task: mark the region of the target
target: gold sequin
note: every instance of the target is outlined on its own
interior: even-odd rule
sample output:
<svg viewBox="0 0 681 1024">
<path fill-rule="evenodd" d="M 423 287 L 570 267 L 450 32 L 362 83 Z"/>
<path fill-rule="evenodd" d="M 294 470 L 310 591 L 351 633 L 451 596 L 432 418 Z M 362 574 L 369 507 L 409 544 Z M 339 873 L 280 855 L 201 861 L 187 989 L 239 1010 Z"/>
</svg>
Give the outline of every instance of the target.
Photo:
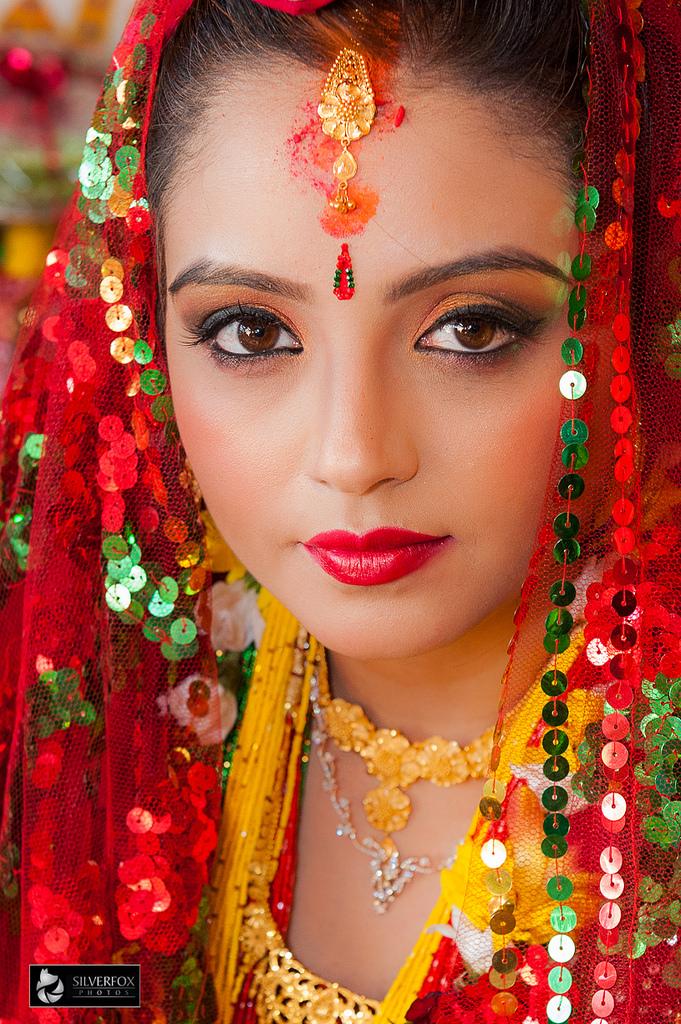
<svg viewBox="0 0 681 1024">
<path fill-rule="evenodd" d="M 110 351 L 113 358 L 119 363 L 124 364 L 132 362 L 134 357 L 134 341 L 130 337 L 124 336 L 118 336 L 111 342 Z"/>
<path fill-rule="evenodd" d="M 117 277 L 112 275 L 103 278 L 100 284 L 100 295 L 103 300 L 108 303 L 116 303 L 123 296 L 123 285 L 121 280 Z"/>
<path fill-rule="evenodd" d="M 101 276 L 104 278 L 111 276 L 123 280 L 124 276 L 124 269 L 121 261 L 113 257 L 109 257 L 101 264 Z"/>
<path fill-rule="evenodd" d="M 131 310 L 127 305 L 119 304 L 114 304 L 107 309 L 105 316 L 107 326 L 113 331 L 118 332 L 122 332 L 128 329 L 132 323 L 133 319 L 133 315 Z"/>
<path fill-rule="evenodd" d="M 115 217 L 125 217 L 129 210 L 133 200 L 132 194 L 121 187 L 117 177 L 114 181 L 112 194 L 108 200 L 107 204 L 110 211 Z"/>
</svg>

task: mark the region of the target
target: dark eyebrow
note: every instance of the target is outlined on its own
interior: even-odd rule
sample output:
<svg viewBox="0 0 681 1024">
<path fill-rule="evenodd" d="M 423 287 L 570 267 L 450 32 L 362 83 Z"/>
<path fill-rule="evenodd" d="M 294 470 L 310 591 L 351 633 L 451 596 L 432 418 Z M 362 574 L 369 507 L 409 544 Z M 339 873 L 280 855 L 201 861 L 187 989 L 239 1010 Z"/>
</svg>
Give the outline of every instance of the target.
<svg viewBox="0 0 681 1024">
<path fill-rule="evenodd" d="M 297 302 L 309 302 L 313 294 L 308 286 L 283 278 L 236 266 L 220 265 L 208 260 L 202 260 L 191 265 L 178 274 L 167 290 L 172 295 L 177 294 L 180 290 L 189 285 L 220 286 L 239 286 L 283 296 Z"/>
<path fill-rule="evenodd" d="M 404 277 L 390 286 L 384 294 L 384 301 L 388 303 L 397 301 L 413 293 L 433 286 L 454 277 L 499 270 L 529 270 L 549 276 L 563 283 L 570 284 L 570 277 L 554 264 L 542 257 L 523 249 L 513 248 L 495 248 L 456 259 L 437 266 L 426 267 Z"/>
<path fill-rule="evenodd" d="M 500 270 L 528 270 L 546 275 L 564 283 L 570 284 L 570 278 L 559 267 L 542 257 L 523 249 L 511 248 L 496 248 L 456 259 L 439 265 L 426 267 L 410 274 L 389 286 L 384 294 L 384 302 L 390 303 L 455 277 Z M 313 296 L 310 287 L 282 277 L 268 275 L 251 269 L 234 266 L 217 264 L 209 260 L 202 260 L 191 265 L 179 273 L 169 287 L 168 292 L 174 295 L 188 285 L 219 286 L 241 286 L 268 293 L 280 295 L 297 302 L 309 302 Z"/>
</svg>

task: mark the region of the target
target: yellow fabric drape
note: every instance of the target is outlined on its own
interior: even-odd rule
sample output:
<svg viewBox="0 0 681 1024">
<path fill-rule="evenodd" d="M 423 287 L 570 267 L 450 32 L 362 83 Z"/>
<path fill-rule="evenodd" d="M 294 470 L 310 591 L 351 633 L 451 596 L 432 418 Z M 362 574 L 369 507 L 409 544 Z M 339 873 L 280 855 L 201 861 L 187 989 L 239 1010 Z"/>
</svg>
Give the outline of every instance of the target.
<svg viewBox="0 0 681 1024">
<path fill-rule="evenodd" d="M 320 644 L 310 635 L 302 684 L 294 707 L 290 699 L 290 676 L 295 642 L 300 626 L 292 614 L 263 588 L 258 598 L 266 623 L 256 662 L 226 790 L 213 879 L 215 902 L 208 946 L 219 1007 L 219 1024 L 230 1024 L 246 972 L 239 964 L 239 936 L 246 904 L 249 871 L 265 816 L 276 812 L 279 823 L 274 847 L 269 853 L 276 864 L 291 803 L 309 700 L 310 679 Z M 482 931 L 486 926 L 489 895 L 483 881 L 485 871 L 474 836 L 486 825 L 477 810 L 454 863 L 442 871 L 440 893 L 413 948 L 380 1005 L 375 1024 L 400 1021 L 419 992 L 442 936 L 429 927 L 449 922 L 453 905 L 464 910 L 471 924 Z M 538 685 L 545 664 L 522 700 L 507 717 L 506 734 L 498 776 L 504 782 L 510 778 L 512 765 L 542 764 L 545 757 L 542 747 L 528 748 L 528 729 L 539 720 L 545 699 Z M 566 695 L 571 710 L 566 729 L 579 729 L 585 717 L 595 718 L 603 699 L 578 690 Z M 523 937 L 542 942 L 550 935 L 548 902 L 543 897 L 533 902 L 531 915 L 523 915 Z M 567 672 L 584 643 L 583 635 L 577 630 L 567 651 L 558 656 L 557 668 Z M 549 869 L 536 841 L 535 871 Z M 578 879 L 572 904 L 579 910 L 581 888 Z M 513 873 L 513 841 L 509 845 L 509 869 Z M 287 709 L 293 714 L 294 728 L 286 725 Z M 573 753 L 568 753 L 572 771 L 576 767 Z M 522 883 L 522 867 L 519 880 L 514 876 L 514 887 Z"/>
</svg>

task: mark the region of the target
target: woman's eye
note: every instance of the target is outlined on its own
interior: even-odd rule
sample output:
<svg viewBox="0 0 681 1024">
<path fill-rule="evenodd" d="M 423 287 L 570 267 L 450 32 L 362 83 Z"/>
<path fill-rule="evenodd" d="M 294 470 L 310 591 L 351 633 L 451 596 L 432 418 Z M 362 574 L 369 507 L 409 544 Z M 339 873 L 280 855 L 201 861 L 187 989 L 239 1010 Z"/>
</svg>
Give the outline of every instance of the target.
<svg viewBox="0 0 681 1024">
<path fill-rule="evenodd" d="M 206 319 L 196 333 L 196 340 L 208 345 L 212 353 L 218 358 L 252 359 L 277 353 L 299 349 L 299 344 L 282 322 L 275 316 L 263 310 L 251 311 L 242 309 L 235 311 L 219 311 Z"/>
<path fill-rule="evenodd" d="M 242 355 L 249 351 L 255 355 L 284 347 L 280 342 L 292 338 L 282 323 L 275 318 L 256 313 L 244 313 L 243 315 L 220 328 L 213 336 L 213 341 L 218 348 L 236 355 Z"/>
<path fill-rule="evenodd" d="M 542 321 L 529 319 L 521 323 L 502 316 L 499 310 L 478 308 L 474 309 L 458 310 L 445 314 L 419 340 L 419 348 L 443 350 L 472 358 L 494 359 L 506 349 L 522 347 Z"/>
</svg>

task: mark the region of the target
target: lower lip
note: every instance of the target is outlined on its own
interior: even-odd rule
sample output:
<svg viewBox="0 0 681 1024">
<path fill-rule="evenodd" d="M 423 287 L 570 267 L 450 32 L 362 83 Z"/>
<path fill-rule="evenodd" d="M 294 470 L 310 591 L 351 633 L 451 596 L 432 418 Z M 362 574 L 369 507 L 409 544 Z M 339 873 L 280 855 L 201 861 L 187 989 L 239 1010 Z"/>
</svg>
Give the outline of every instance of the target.
<svg viewBox="0 0 681 1024">
<path fill-rule="evenodd" d="M 364 586 L 368 586 L 386 583 L 404 576 L 416 570 L 432 558 L 455 538 L 446 537 L 433 541 L 421 542 L 380 551 L 368 550 L 362 551 L 336 550 L 304 545 L 309 553 L 328 574 L 343 583 Z"/>
</svg>

